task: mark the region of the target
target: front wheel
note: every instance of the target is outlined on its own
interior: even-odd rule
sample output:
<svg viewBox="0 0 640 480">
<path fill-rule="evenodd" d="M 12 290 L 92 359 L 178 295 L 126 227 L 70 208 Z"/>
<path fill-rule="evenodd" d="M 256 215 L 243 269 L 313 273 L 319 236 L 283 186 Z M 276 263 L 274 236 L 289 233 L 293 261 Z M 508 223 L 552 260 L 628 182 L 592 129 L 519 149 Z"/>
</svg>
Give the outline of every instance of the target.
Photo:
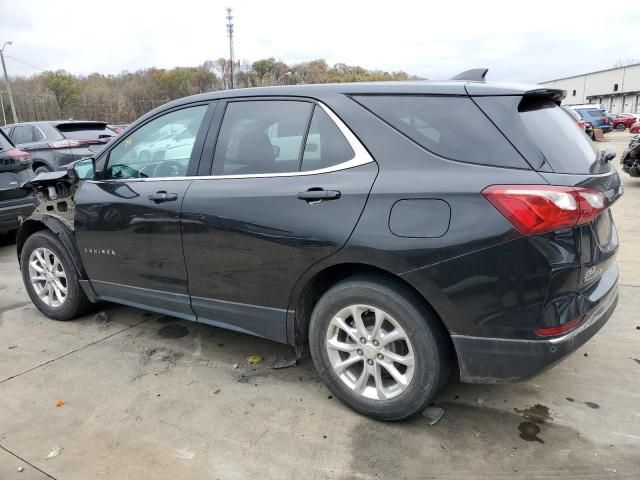
<svg viewBox="0 0 640 480">
<path fill-rule="evenodd" d="M 45 315 L 55 320 L 69 320 L 87 312 L 92 306 L 81 287 L 72 260 L 64 247 L 55 235 L 46 229 L 35 233 L 27 239 L 22 249 L 20 263 L 23 280 L 27 292 L 35 306 Z"/>
<path fill-rule="evenodd" d="M 357 277 L 339 283 L 324 294 L 313 310 L 309 333 L 310 351 L 318 373 L 328 387 L 338 399 L 358 412 L 380 420 L 403 420 L 424 410 L 447 380 L 451 367 L 449 343 L 443 328 L 433 316 L 407 288 L 392 281 L 374 277 Z"/>
<path fill-rule="evenodd" d="M 626 127 L 625 124 L 621 123 L 616 126 L 616 130 L 620 131 L 624 131 Z"/>
</svg>

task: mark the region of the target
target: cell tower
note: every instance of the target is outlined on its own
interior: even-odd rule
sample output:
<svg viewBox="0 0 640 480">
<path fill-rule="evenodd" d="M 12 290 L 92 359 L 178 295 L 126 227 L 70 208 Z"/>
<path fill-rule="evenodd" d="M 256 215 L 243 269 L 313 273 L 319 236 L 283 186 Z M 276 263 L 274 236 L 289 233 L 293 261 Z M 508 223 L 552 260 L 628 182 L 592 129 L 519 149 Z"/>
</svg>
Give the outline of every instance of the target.
<svg viewBox="0 0 640 480">
<path fill-rule="evenodd" d="M 227 7 L 227 17 L 226 15 L 227 23 L 227 31 L 229 39 L 230 68 L 230 88 L 233 89 L 234 87 L 234 59 L 233 36 L 233 23 L 232 8 Z"/>
</svg>

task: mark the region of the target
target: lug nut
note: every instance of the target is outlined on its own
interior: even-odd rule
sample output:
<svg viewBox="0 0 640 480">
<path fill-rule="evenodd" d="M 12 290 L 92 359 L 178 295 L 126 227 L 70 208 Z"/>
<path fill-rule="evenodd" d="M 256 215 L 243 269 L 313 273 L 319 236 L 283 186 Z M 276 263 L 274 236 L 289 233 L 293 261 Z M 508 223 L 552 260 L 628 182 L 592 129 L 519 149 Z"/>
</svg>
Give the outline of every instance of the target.
<svg viewBox="0 0 640 480">
<path fill-rule="evenodd" d="M 379 360 L 383 360 L 384 358 L 384 357 L 380 352 L 377 356 L 377 357 Z"/>
<path fill-rule="evenodd" d="M 363 355 L 363 351 L 359 349 L 358 348 L 357 353 L 360 357 L 361 356 Z"/>
<path fill-rule="evenodd" d="M 361 343 L 364 344 L 367 342 L 366 338 L 364 337 L 363 336 L 360 340 Z"/>
<path fill-rule="evenodd" d="M 373 360 L 370 359 L 366 362 L 370 365 L 373 365 L 374 361 L 373 363 Z"/>
<path fill-rule="evenodd" d="M 379 342 L 376 340 L 374 340 L 373 343 L 373 345 L 377 347 L 378 345 L 379 347 Z"/>
</svg>

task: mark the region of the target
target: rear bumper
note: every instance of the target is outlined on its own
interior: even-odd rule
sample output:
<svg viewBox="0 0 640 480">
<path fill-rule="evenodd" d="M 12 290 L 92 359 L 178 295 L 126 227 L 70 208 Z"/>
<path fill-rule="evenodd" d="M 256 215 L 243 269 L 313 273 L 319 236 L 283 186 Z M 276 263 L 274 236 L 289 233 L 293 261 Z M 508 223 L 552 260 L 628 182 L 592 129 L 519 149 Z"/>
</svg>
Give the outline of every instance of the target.
<svg viewBox="0 0 640 480">
<path fill-rule="evenodd" d="M 583 323 L 578 328 L 563 336 L 547 340 L 523 340 L 477 337 L 458 335 L 452 335 L 459 361 L 461 381 L 467 383 L 495 383 L 525 380 L 550 367 L 579 348 L 601 329 L 611 316 L 617 304 L 618 296 L 617 282 L 585 316 Z"/>
<path fill-rule="evenodd" d="M 35 205 L 32 197 L 28 197 L 14 200 L 0 202 L 0 234 L 2 234 L 18 228 L 18 218 L 20 217 L 27 218 L 33 212 Z"/>
</svg>

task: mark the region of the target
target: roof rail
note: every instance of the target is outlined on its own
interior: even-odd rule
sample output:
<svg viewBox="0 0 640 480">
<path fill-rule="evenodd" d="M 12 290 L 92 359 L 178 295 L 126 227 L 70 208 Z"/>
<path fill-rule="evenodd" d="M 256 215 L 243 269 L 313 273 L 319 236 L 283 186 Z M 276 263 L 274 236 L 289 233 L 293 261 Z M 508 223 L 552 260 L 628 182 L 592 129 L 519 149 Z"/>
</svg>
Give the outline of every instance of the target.
<svg viewBox="0 0 640 480">
<path fill-rule="evenodd" d="M 485 81 L 485 77 L 488 71 L 488 68 L 479 68 L 475 69 L 471 69 L 458 74 L 449 80 L 457 80 L 478 81 Z"/>
</svg>

